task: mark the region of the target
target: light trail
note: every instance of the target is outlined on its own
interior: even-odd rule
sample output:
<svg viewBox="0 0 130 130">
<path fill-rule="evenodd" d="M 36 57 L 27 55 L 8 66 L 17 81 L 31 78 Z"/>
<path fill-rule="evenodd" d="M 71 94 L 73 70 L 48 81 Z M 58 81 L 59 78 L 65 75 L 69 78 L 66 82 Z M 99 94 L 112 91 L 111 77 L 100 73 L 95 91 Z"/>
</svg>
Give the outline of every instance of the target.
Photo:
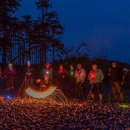
<svg viewBox="0 0 130 130">
<path fill-rule="evenodd" d="M 36 98 L 44 98 L 49 96 L 54 93 L 54 92 L 56 89 L 56 87 L 49 87 L 49 88 L 45 90 L 40 92 L 35 90 L 31 88 L 28 88 L 24 91 L 30 96 Z"/>
</svg>

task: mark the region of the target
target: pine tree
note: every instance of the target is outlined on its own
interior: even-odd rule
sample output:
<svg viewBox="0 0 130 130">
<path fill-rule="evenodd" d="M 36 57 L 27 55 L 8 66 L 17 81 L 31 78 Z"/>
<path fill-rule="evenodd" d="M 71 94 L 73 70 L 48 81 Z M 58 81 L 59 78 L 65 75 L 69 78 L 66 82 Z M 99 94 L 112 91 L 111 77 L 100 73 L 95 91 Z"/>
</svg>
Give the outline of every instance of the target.
<svg viewBox="0 0 130 130">
<path fill-rule="evenodd" d="M 2 55 L 2 62 L 4 66 L 6 63 L 7 54 L 7 50 L 9 49 L 12 44 L 11 42 L 11 38 L 12 26 L 11 26 L 15 18 L 13 17 L 13 13 L 17 10 L 20 5 L 20 0 L 1 0 L 0 3 L 0 47 Z"/>
<path fill-rule="evenodd" d="M 55 55 L 54 52 L 55 54 L 54 48 L 59 48 L 63 49 L 63 45 L 61 41 L 61 37 L 63 33 L 63 29 L 62 25 L 61 25 L 56 12 L 52 10 L 52 6 L 49 1 L 50 0 L 37 0 L 36 2 L 37 8 L 41 10 L 41 16 L 38 20 L 38 23 L 36 24 L 37 36 L 38 34 L 37 38 L 39 38 L 38 41 L 40 45 L 41 43 L 41 49 L 42 47 L 41 51 L 43 52 L 41 56 L 41 60 L 45 62 L 46 62 L 46 57 L 47 51 L 51 49 L 53 57 L 53 61 L 55 59 Z"/>
</svg>

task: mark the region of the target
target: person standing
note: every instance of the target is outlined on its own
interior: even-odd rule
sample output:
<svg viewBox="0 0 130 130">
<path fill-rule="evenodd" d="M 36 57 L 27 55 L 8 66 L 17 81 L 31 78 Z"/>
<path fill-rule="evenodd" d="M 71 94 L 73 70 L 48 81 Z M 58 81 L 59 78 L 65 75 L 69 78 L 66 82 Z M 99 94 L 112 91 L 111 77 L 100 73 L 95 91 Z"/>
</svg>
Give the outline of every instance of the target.
<svg viewBox="0 0 130 130">
<path fill-rule="evenodd" d="M 74 71 L 74 66 L 71 64 L 69 68 L 69 75 L 73 77 L 74 77 L 75 69 Z"/>
<path fill-rule="evenodd" d="M 52 80 L 52 69 L 51 64 L 47 63 L 45 64 L 45 68 L 43 68 L 42 73 L 42 78 L 43 78 L 47 76 L 51 82 Z"/>
<path fill-rule="evenodd" d="M 83 69 L 81 64 L 77 64 L 77 66 L 74 77 L 75 77 L 75 94 L 76 98 L 78 96 L 79 99 L 83 101 L 87 100 L 86 99 L 86 91 L 85 87 L 86 73 L 84 69 Z"/>
<path fill-rule="evenodd" d="M 112 62 L 112 66 L 110 72 L 109 73 L 111 84 L 112 96 L 113 94 L 114 101 L 123 101 L 124 99 L 124 93 L 122 92 L 122 88 L 123 76 L 123 72 L 121 68 L 119 67 L 118 62 Z"/>
<path fill-rule="evenodd" d="M 65 95 L 66 93 L 66 83 L 67 79 L 66 81 L 67 77 L 67 72 L 63 65 L 61 64 L 60 64 L 58 69 L 57 82 L 58 87 L 64 92 Z"/>
<path fill-rule="evenodd" d="M 73 65 L 72 64 L 68 67 L 70 67 L 68 73 L 68 77 L 69 85 L 69 89 L 70 97 L 74 97 L 75 96 L 74 93 L 75 79 L 75 70 Z"/>
<path fill-rule="evenodd" d="M 4 74 L 6 81 L 6 90 L 10 90 L 14 89 L 14 79 L 16 72 L 16 70 L 14 68 L 12 63 L 8 64 L 8 66 L 5 70 Z"/>
<path fill-rule="evenodd" d="M 38 78 L 36 81 L 36 83 L 40 85 L 40 89 L 43 90 L 51 86 L 52 84 L 52 71 L 51 64 L 47 63 L 46 62 L 44 69 L 43 67 L 42 72 L 39 80 Z"/>
<path fill-rule="evenodd" d="M 90 80 L 90 91 L 88 97 L 89 95 L 92 99 L 93 101 L 95 99 L 95 95 L 94 91 L 97 90 L 99 98 L 100 104 L 102 103 L 103 97 L 102 91 L 101 84 L 104 78 L 104 76 L 102 70 L 98 68 L 96 64 L 93 64 L 90 71 L 88 77 L 89 82 Z"/>
<path fill-rule="evenodd" d="M 34 87 L 34 68 L 32 66 L 30 61 L 27 61 L 27 66 L 25 70 L 25 77 L 27 81 L 29 86 L 32 87 Z"/>
</svg>

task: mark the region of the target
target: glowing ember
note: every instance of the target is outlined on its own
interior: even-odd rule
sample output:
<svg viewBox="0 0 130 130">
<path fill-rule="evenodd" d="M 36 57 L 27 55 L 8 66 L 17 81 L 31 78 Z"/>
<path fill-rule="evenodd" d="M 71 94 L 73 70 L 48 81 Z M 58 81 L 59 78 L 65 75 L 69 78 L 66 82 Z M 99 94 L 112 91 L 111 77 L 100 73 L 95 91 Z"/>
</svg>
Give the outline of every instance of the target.
<svg viewBox="0 0 130 130">
<path fill-rule="evenodd" d="M 121 108 L 125 108 L 123 109 L 127 108 L 130 108 L 130 105 L 126 104 L 120 104 L 119 107 Z"/>
<path fill-rule="evenodd" d="M 75 130 L 73 129 L 79 130 L 84 129 L 82 130 L 94 129 L 111 130 L 115 128 L 118 130 L 122 129 L 126 130 L 130 128 L 130 112 L 129 108 L 128 110 L 120 108 L 117 104 L 105 104 L 102 106 L 96 103 L 87 103 L 85 104 L 77 100 L 73 100 L 74 104 L 77 104 L 75 105 L 61 105 L 53 104 L 50 102 L 48 102 L 49 98 L 54 99 L 51 97 L 60 94 L 62 98 L 63 99 L 62 95 L 59 90 L 55 89 L 57 90 L 50 96 L 45 99 L 41 100 L 33 98 L 15 98 L 12 100 L 8 100 L 10 101 L 4 100 L 4 101 L 0 103 L 0 130 L 7 130 L 11 129 L 12 130 L 17 129 L 22 130 L 41 130 L 45 129 L 52 130 L 66 130 L 64 129 Z M 79 107 L 78 104 L 83 104 L 83 107 Z"/>
<path fill-rule="evenodd" d="M 5 98 L 0 96 L 0 101 L 3 101 L 4 99 Z"/>
<path fill-rule="evenodd" d="M 50 87 L 44 91 L 40 92 L 32 89 L 33 88 L 28 88 L 25 90 L 28 95 L 35 98 L 43 98 L 47 97 L 53 93 L 56 89 L 56 87 Z"/>
<path fill-rule="evenodd" d="M 83 104 L 80 103 L 76 105 L 79 107 L 83 107 Z"/>
</svg>

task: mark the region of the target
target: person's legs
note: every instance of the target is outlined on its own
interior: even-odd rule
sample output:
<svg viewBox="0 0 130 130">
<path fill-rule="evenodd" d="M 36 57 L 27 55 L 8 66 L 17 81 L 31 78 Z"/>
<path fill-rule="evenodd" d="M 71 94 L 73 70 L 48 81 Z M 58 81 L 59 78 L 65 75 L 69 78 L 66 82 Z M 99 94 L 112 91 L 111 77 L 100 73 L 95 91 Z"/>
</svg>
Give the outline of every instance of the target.
<svg viewBox="0 0 130 130">
<path fill-rule="evenodd" d="M 99 97 L 99 101 L 101 105 L 102 103 L 103 97 L 101 85 L 102 84 L 98 83 L 96 84 L 97 88 Z"/>
<path fill-rule="evenodd" d="M 78 82 L 77 85 L 77 90 L 76 88 L 77 92 L 78 98 L 80 100 L 82 100 L 82 98 L 81 91 L 82 93 L 81 88 L 81 82 Z"/>
<path fill-rule="evenodd" d="M 14 78 L 12 78 L 10 82 L 11 89 L 14 89 Z"/>
<path fill-rule="evenodd" d="M 6 84 L 6 90 L 8 90 L 12 89 L 12 80 L 11 79 L 7 79 Z"/>
<path fill-rule="evenodd" d="M 80 84 L 82 85 L 80 87 L 81 93 L 81 98 L 84 102 L 86 99 L 86 93 L 85 82 L 84 82 Z"/>
<path fill-rule="evenodd" d="M 95 84 L 90 84 L 90 88 L 88 96 L 88 100 L 90 100 L 94 101 L 95 96 L 94 95 L 94 90 Z"/>
<path fill-rule="evenodd" d="M 115 84 L 115 82 L 111 82 L 111 87 L 112 95 L 115 101 L 117 98 L 117 94 Z"/>
<path fill-rule="evenodd" d="M 121 90 L 121 84 L 119 82 L 115 82 L 115 86 L 117 91 L 117 100 L 119 101 L 123 101 L 124 99 L 124 95 L 122 91 Z"/>
<path fill-rule="evenodd" d="M 71 83 L 71 88 L 70 86 L 71 92 L 71 97 L 75 97 L 75 84 L 74 79 Z"/>
<path fill-rule="evenodd" d="M 74 98 L 77 99 L 78 97 L 78 85 L 79 84 L 75 83 L 74 88 Z"/>
</svg>

